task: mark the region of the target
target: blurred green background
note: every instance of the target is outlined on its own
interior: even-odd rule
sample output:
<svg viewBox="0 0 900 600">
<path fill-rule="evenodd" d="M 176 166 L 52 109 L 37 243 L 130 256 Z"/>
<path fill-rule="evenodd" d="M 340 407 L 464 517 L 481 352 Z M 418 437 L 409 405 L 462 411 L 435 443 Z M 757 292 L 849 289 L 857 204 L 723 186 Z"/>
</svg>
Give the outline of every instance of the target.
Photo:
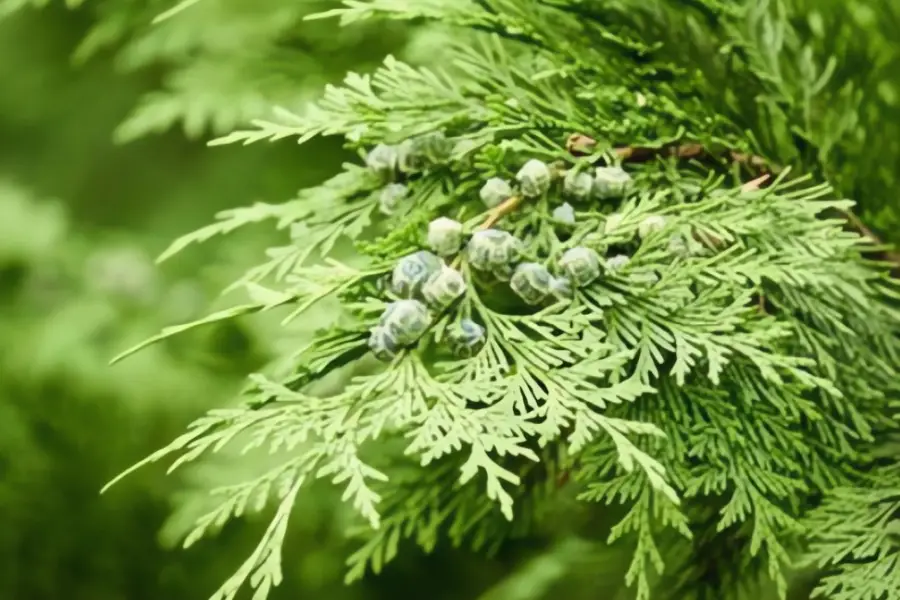
<svg viewBox="0 0 900 600">
<path fill-rule="evenodd" d="M 297 28 L 308 3 L 213 1 L 180 19 L 152 28 L 149 20 L 167 6 L 165 2 L 95 2 L 72 12 L 58 2 L 33 8 L 0 1 L 0 75 L 0 596 L 3 600 L 72 598 L 82 600 L 206 598 L 234 570 L 259 533 L 253 526 L 228 528 L 216 541 L 187 552 L 169 551 L 204 490 L 235 468 L 231 463 L 172 479 L 160 469 L 147 469 L 102 497 L 98 490 L 116 473 L 169 441 L 205 409 L 230 402 L 244 375 L 269 357 L 264 323 L 252 321 L 202 330 L 109 368 L 111 357 L 165 325 L 199 316 L 216 304 L 218 291 L 256 258 L 271 234 L 252 232 L 228 244 L 211 244 L 157 269 L 151 261 L 174 237 L 207 223 L 215 212 L 259 200 L 278 202 L 335 170 L 344 158 L 337 142 L 315 143 L 302 150 L 293 145 L 208 149 L 204 140 L 269 111 L 268 102 L 298 103 L 348 69 L 387 52 L 400 38 L 390 31 L 337 33 L 336 27 Z M 295 528 L 293 560 L 282 597 L 310 589 L 320 597 L 359 597 L 358 591 L 341 586 L 342 541 L 334 533 L 329 514 L 313 495 L 306 509 L 315 515 Z"/>
<path fill-rule="evenodd" d="M 171 2 L 128 0 L 86 2 L 75 10 L 47 0 L 0 0 L 0 600 L 204 599 L 235 569 L 260 532 L 253 522 L 231 525 L 217 538 L 184 552 L 171 549 L 210 488 L 253 466 L 231 456 L 169 478 L 160 467 L 144 470 L 102 497 L 98 489 L 117 472 L 169 441 L 203 410 L 231 402 L 245 374 L 265 363 L 274 350 L 269 322 L 252 319 L 201 330 L 150 349 L 110 369 L 110 357 L 166 325 L 196 317 L 217 304 L 235 302 L 217 293 L 276 240 L 268 230 L 244 232 L 221 244 L 217 239 L 157 268 L 152 260 L 172 239 L 207 223 L 217 211 L 258 201 L 279 202 L 332 173 L 346 157 L 336 140 L 208 148 L 204 141 L 268 112 L 272 103 L 295 107 L 351 69 L 367 69 L 389 52 L 427 54 L 435 34 L 414 39 L 400 25 L 338 29 L 335 23 L 302 24 L 301 17 L 323 3 L 275 0 L 208 0 L 157 26 L 149 24 Z M 897 239 L 895 208 L 900 164 L 898 9 L 890 3 L 833 3 L 829 0 L 811 8 L 798 1 L 797 21 L 820 53 L 846 57 L 840 73 L 864 91 L 865 104 L 824 165 L 845 191 L 871 206 L 872 221 L 883 235 Z M 532 552 L 525 542 L 490 560 L 446 549 L 429 558 L 410 552 L 382 576 L 348 588 L 340 582 L 347 545 L 341 536 L 342 517 L 329 495 L 311 493 L 305 499 L 286 550 L 286 581 L 273 598 L 417 598 L 425 588 L 432 599 L 475 598 Z M 495 600 L 546 596 L 524 592 L 568 569 L 567 585 L 555 589 L 571 598 L 594 597 L 600 581 L 609 592 L 622 588 L 616 572 L 625 556 L 598 558 L 590 547 L 567 541 L 551 558 L 526 568 L 531 575 L 524 587 L 514 581 L 484 597 Z"/>
</svg>

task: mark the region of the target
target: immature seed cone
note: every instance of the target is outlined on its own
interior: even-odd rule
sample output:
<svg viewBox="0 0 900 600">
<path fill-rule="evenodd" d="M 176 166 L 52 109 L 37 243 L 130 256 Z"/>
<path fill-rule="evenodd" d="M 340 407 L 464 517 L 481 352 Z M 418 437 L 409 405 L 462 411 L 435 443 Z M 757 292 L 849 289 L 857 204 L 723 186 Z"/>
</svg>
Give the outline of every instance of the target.
<svg viewBox="0 0 900 600">
<path fill-rule="evenodd" d="M 630 260 L 629 256 L 623 255 L 617 255 L 606 259 L 605 266 L 607 271 L 613 273 L 617 272 L 621 270 L 629 264 Z"/>
<path fill-rule="evenodd" d="M 613 213 L 608 216 L 604 224 L 604 233 L 610 234 L 614 232 L 618 228 L 622 221 L 624 217 L 619 213 Z"/>
<path fill-rule="evenodd" d="M 380 175 L 386 177 L 392 175 L 398 167 L 399 157 L 398 147 L 382 144 L 378 144 L 367 155 L 365 161 L 367 168 Z"/>
<path fill-rule="evenodd" d="M 444 265 L 443 261 L 435 254 L 425 251 L 418 251 L 401 259 L 395 267 L 392 274 L 391 289 L 396 295 L 407 298 L 415 296 L 420 292 L 421 288 L 431 275 L 439 271 Z"/>
<path fill-rule="evenodd" d="M 628 173 L 619 167 L 598 167 L 595 172 L 593 189 L 593 193 L 600 199 L 605 199 L 618 198 L 626 194 L 631 185 L 632 179 Z"/>
<path fill-rule="evenodd" d="M 413 138 L 412 143 L 412 147 L 413 153 L 421 157 L 428 164 L 437 164 L 446 160 L 450 155 L 455 144 L 441 131 L 435 131 Z"/>
<path fill-rule="evenodd" d="M 651 215 L 644 219 L 638 226 L 638 234 L 641 239 L 645 239 L 650 236 L 662 230 L 666 225 L 666 221 L 665 217 L 658 215 Z"/>
<path fill-rule="evenodd" d="M 559 266 L 575 287 L 583 287 L 591 283 L 601 275 L 600 258 L 596 251 L 592 249 L 584 247 L 576 247 L 566 251 L 559 259 Z"/>
<path fill-rule="evenodd" d="M 564 203 L 564 204 L 554 209 L 552 213 L 553 218 L 563 223 L 571 225 L 576 222 L 574 209 L 569 203 Z"/>
<path fill-rule="evenodd" d="M 683 233 L 676 233 L 670 237 L 667 248 L 669 252 L 680 257 L 685 258 L 689 257 L 694 253 L 693 240 L 687 235 Z"/>
<path fill-rule="evenodd" d="M 551 282 L 551 293 L 556 297 L 563 300 L 573 298 L 573 288 L 571 280 L 567 277 L 554 277 Z"/>
<path fill-rule="evenodd" d="M 400 172 L 405 174 L 414 173 L 422 169 L 424 165 L 424 161 L 421 156 L 417 155 L 414 141 L 410 138 L 401 142 L 397 148 L 397 168 Z"/>
<path fill-rule="evenodd" d="M 431 316 L 425 304 L 416 300 L 399 300 L 388 305 L 379 322 L 379 327 L 387 331 L 398 346 L 407 346 L 416 342 L 425 332 L 431 324 Z"/>
<path fill-rule="evenodd" d="M 502 279 L 507 279 L 511 273 L 514 266 L 521 256 L 523 249 L 522 242 L 504 230 L 488 229 L 475 232 L 467 245 L 466 254 L 470 265 L 475 269 L 486 272 L 491 272 Z"/>
<path fill-rule="evenodd" d="M 583 201 L 589 199 L 593 193 L 594 179 L 589 173 L 582 171 L 570 170 L 566 175 L 563 181 L 563 188 L 564 194 L 576 200 Z"/>
<path fill-rule="evenodd" d="M 510 286 L 514 292 L 528 304 L 537 304 L 544 300 L 553 290 L 553 277 L 544 265 L 537 263 L 521 263 L 516 268 L 510 281 Z"/>
<path fill-rule="evenodd" d="M 486 207 L 493 208 L 501 204 L 513 196 L 513 189 L 507 181 L 498 177 L 493 177 L 486 181 L 480 190 L 479 195 Z"/>
<path fill-rule="evenodd" d="M 381 212 L 386 215 L 393 214 L 400 202 L 407 197 L 409 191 L 406 185 L 398 183 L 392 183 L 385 186 L 382 190 L 379 196 L 379 207 Z"/>
<path fill-rule="evenodd" d="M 439 256 L 446 257 L 455 254 L 459 251 L 462 244 L 463 232 L 463 228 L 462 224 L 455 220 L 443 217 L 434 220 L 429 224 L 427 240 L 430 248 Z"/>
<path fill-rule="evenodd" d="M 375 357 L 379 360 L 389 362 L 395 358 L 399 349 L 399 345 L 388 329 L 381 326 L 377 326 L 371 330 L 368 342 L 368 346 Z"/>
<path fill-rule="evenodd" d="M 464 294 L 466 289 L 466 283 L 460 272 L 450 267 L 444 266 L 441 270 L 431 275 L 422 288 L 422 293 L 426 303 L 434 309 L 441 310 L 447 307 Z"/>
<path fill-rule="evenodd" d="M 551 181 L 551 172 L 547 164 L 536 159 L 531 159 L 523 166 L 517 174 L 516 178 L 519 183 L 522 194 L 526 197 L 537 197 L 542 195 L 548 191 Z"/>
<path fill-rule="evenodd" d="M 443 132 L 437 131 L 408 139 L 401 143 L 397 149 L 397 169 L 404 173 L 412 173 L 424 170 L 431 165 L 440 164 L 448 159 L 454 146 L 453 142 L 445 137 Z"/>
</svg>

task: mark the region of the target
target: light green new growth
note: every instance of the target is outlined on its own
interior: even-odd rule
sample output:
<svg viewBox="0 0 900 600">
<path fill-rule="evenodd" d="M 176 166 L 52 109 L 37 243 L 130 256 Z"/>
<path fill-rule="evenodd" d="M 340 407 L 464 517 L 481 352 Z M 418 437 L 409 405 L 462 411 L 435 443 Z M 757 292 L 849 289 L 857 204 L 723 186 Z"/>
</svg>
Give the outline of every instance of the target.
<svg viewBox="0 0 900 600">
<path fill-rule="evenodd" d="M 220 222 L 179 240 L 163 256 L 249 223 L 272 219 L 291 237 L 235 285 L 247 289 L 252 303 L 165 332 L 151 342 L 211 320 L 285 307 L 287 323 L 323 299 L 340 299 L 343 316 L 289 358 L 291 373 L 253 376 L 245 408 L 213 411 L 145 463 L 174 457 L 173 469 L 230 445 L 282 455 L 284 463 L 254 480 L 219 491 L 223 503 L 198 522 L 186 545 L 208 535 L 227 521 L 275 502 L 278 510 L 257 549 L 212 598 L 230 600 L 247 583 L 261 600 L 281 580 L 280 551 L 294 499 L 312 479 L 329 479 L 368 527 L 361 548 L 349 558 L 348 580 L 378 571 L 395 557 L 401 539 L 412 539 L 427 552 L 443 540 L 490 550 L 528 526 L 564 485 L 577 485 L 584 506 L 619 506 L 623 516 L 609 533 L 609 543 L 625 538 L 636 545 L 626 578 L 639 597 L 738 597 L 738 584 L 771 584 L 784 596 L 792 562 L 811 541 L 811 559 L 828 566 L 861 560 L 822 580 L 821 590 L 843 600 L 881 600 L 870 579 L 896 562 L 896 545 L 874 524 L 894 517 L 876 494 L 860 500 L 855 487 L 870 464 L 873 443 L 890 428 L 889 401 L 896 396 L 900 323 L 895 285 L 871 255 L 872 243 L 844 226 L 853 203 L 840 198 L 786 150 L 795 124 L 775 121 L 746 131 L 745 94 L 779 85 L 778 65 L 768 49 L 779 45 L 778 3 L 695 1 L 486 0 L 348 1 L 325 15 L 350 23 L 370 18 L 433 19 L 460 28 L 459 43 L 443 66 L 423 69 L 389 57 L 372 75 L 352 74 L 300 114 L 285 112 L 213 142 L 219 144 L 337 135 L 363 153 L 381 143 L 412 148 L 413 164 L 384 179 L 360 162 L 282 206 L 258 205 L 222 215 Z M 625 253 L 631 260 L 581 288 L 531 308 L 511 293 L 508 283 L 470 267 L 465 252 L 448 261 L 464 275 L 467 293 L 447 310 L 433 312 L 430 328 L 418 342 L 382 364 L 369 353 L 369 334 L 393 296 L 384 282 L 402 256 L 425 249 L 429 223 L 442 216 L 464 223 L 466 235 L 488 226 L 509 232 L 524 242 L 524 261 L 545 264 L 556 274 L 557 260 L 568 248 L 588 247 L 605 259 Z M 565 172 L 620 163 L 633 179 L 622 198 L 575 200 L 562 193 Z M 534 199 L 516 196 L 493 208 L 485 207 L 478 190 L 492 176 L 511 181 L 529 159 L 549 163 L 553 178 L 548 192 Z M 486 329 L 485 346 L 471 358 L 453 357 L 443 340 L 448 328 L 465 317 Z M 410 192 L 390 216 L 378 214 L 380 188 L 401 179 Z M 829 78 L 827 67 L 796 81 L 812 99 Z M 730 71 L 731 90 L 708 85 L 703 72 Z M 339 241 L 355 240 L 358 255 L 339 262 L 333 255 Z M 691 33 L 690 40 L 669 41 L 652 33 L 662 26 Z M 767 164 L 799 165 L 767 180 L 755 179 Z M 322 393 L 311 384 L 340 371 L 342 385 Z M 559 223 L 552 211 L 570 200 L 575 224 Z M 861 547 L 850 547 L 833 524 L 842 522 Z M 689 161 L 677 157 L 689 144 L 707 149 Z"/>
</svg>

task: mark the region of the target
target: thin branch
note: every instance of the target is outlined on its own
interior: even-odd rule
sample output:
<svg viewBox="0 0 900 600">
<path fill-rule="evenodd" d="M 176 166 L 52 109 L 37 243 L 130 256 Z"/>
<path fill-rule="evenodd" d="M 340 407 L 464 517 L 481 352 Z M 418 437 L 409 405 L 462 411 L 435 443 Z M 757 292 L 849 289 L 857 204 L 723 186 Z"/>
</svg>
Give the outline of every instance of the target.
<svg viewBox="0 0 900 600">
<path fill-rule="evenodd" d="M 477 228 L 480 230 L 488 229 L 495 224 L 505 216 L 516 210 L 523 200 L 523 196 L 517 195 L 509 198 L 494 208 L 483 223 Z"/>
<path fill-rule="evenodd" d="M 747 192 L 757 190 L 765 183 L 769 180 L 771 176 L 767 173 L 742 185 L 741 190 Z"/>
<path fill-rule="evenodd" d="M 705 158 L 717 158 L 716 154 L 701 144 L 693 143 L 683 143 L 681 144 L 670 144 L 658 147 L 626 146 L 615 148 L 611 151 L 621 160 L 629 162 L 646 162 L 658 157 L 666 157 L 687 160 Z M 725 151 L 721 153 L 731 162 L 745 165 L 758 170 L 765 170 L 778 173 L 778 169 L 770 168 L 762 157 L 735 151 Z M 573 134 L 567 140 L 566 147 L 568 151 L 574 154 L 592 154 L 598 142 L 585 134 Z"/>
<path fill-rule="evenodd" d="M 853 228 L 863 236 L 868 238 L 875 246 L 889 247 L 893 246 L 884 243 L 874 232 L 863 223 L 859 217 L 852 212 L 841 210 L 843 216 Z M 896 267 L 900 267 L 900 253 L 894 250 L 888 249 L 883 250 L 884 257 L 888 262 L 893 263 Z"/>
<path fill-rule="evenodd" d="M 616 147 L 611 151 L 623 162 L 646 162 L 657 157 L 666 157 L 687 160 L 705 158 L 717 158 L 717 155 L 700 144 L 694 143 L 685 143 L 681 144 L 672 144 L 654 148 L 635 146 Z M 764 175 L 741 186 L 744 191 L 759 189 L 769 178 L 771 174 L 780 172 L 781 168 L 770 164 L 760 156 L 733 151 L 724 152 L 730 162 L 743 165 L 759 171 L 766 171 Z M 566 148 L 571 154 L 582 155 L 592 154 L 597 145 L 597 141 L 589 136 L 576 132 L 567 139 Z M 883 247 L 887 245 L 850 210 L 839 211 L 851 228 L 877 246 Z M 890 250 L 883 250 L 883 256 L 889 262 L 900 268 L 900 253 Z"/>
<path fill-rule="evenodd" d="M 849 211 L 842 211 L 845 217 L 854 229 L 860 232 L 863 236 L 868 237 L 871 241 L 877 245 L 883 245 L 883 243 L 878 236 L 861 221 L 857 215 Z"/>
</svg>

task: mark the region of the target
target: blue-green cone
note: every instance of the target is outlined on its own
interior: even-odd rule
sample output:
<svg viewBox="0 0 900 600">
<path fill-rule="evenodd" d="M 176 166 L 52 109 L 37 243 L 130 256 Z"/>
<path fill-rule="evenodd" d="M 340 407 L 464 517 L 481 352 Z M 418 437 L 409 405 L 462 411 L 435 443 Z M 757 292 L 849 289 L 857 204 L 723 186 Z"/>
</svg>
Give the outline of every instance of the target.
<svg viewBox="0 0 900 600">
<path fill-rule="evenodd" d="M 521 263 L 516 268 L 510 281 L 510 286 L 513 291 L 528 304 L 537 304 L 544 300 L 552 291 L 553 277 L 544 265 L 537 263 Z"/>
<path fill-rule="evenodd" d="M 384 144 L 377 144 L 367 155 L 365 161 L 367 168 L 383 177 L 392 176 L 398 166 L 399 155 L 397 147 Z"/>
<path fill-rule="evenodd" d="M 593 193 L 594 179 L 589 173 L 582 171 L 570 170 L 563 179 L 563 190 L 565 195 L 575 200 L 583 201 L 589 199 Z"/>
<path fill-rule="evenodd" d="M 389 362 L 395 358 L 399 349 L 399 345 L 386 327 L 379 326 L 372 329 L 370 335 L 368 342 L 368 346 L 375 357 L 379 360 Z"/>
<path fill-rule="evenodd" d="M 459 251 L 462 244 L 463 234 L 463 228 L 462 224 L 455 220 L 445 217 L 441 217 L 432 221 L 429 225 L 427 237 L 427 241 L 430 248 L 439 256 L 447 257 L 455 254 Z"/>
<path fill-rule="evenodd" d="M 664 229 L 667 223 L 665 217 L 658 215 L 651 215 L 642 220 L 638 227 L 638 235 L 642 240 Z"/>
<path fill-rule="evenodd" d="M 625 255 L 617 255 L 606 259 L 605 264 L 606 270 L 612 273 L 618 272 L 628 265 L 630 261 L 629 257 Z"/>
<path fill-rule="evenodd" d="M 449 328 L 446 339 L 451 351 L 457 356 L 461 358 L 467 358 L 473 356 L 479 352 L 486 342 L 486 333 L 483 327 L 477 323 L 469 319 L 462 319 L 460 322 Z"/>
<path fill-rule="evenodd" d="M 530 159 L 519 171 L 516 176 L 522 194 L 526 197 L 537 197 L 542 195 L 548 191 L 551 183 L 551 172 L 548 166 L 542 161 L 535 159 Z"/>
<path fill-rule="evenodd" d="M 466 283 L 461 273 L 450 267 L 444 266 L 441 270 L 431 275 L 422 288 L 422 294 L 428 305 L 437 310 L 442 310 L 451 304 L 466 292 Z"/>
<path fill-rule="evenodd" d="M 381 212 L 386 215 L 393 214 L 400 202 L 408 196 L 409 191 L 406 185 L 398 183 L 391 183 L 382 188 L 379 197 L 379 207 Z"/>
<path fill-rule="evenodd" d="M 511 272 L 512 268 L 521 256 L 523 249 L 522 242 L 504 230 L 488 229 L 481 231 L 475 232 L 468 243 L 466 250 L 467 259 L 472 267 L 481 271 L 494 273 L 499 276 Z"/>
<path fill-rule="evenodd" d="M 479 192 L 479 197 L 487 208 L 494 208 L 510 198 L 514 193 L 512 188 L 506 180 L 498 177 L 494 177 L 489 179 L 484 183 Z"/>
<path fill-rule="evenodd" d="M 551 282 L 551 293 L 556 297 L 560 299 L 571 299 L 573 296 L 573 289 L 571 280 L 567 277 L 554 277 Z"/>
<path fill-rule="evenodd" d="M 554 209 L 552 213 L 553 218 L 558 221 L 572 226 L 576 221 L 574 208 L 568 203 L 565 203 Z"/>
<path fill-rule="evenodd" d="M 431 323 L 431 316 L 425 304 L 416 300 L 399 300 L 388 305 L 379 322 L 379 326 L 389 332 L 391 336 L 398 346 L 407 346 L 417 341 L 427 330 Z"/>
<path fill-rule="evenodd" d="M 392 274 L 391 288 L 394 293 L 401 297 L 410 298 L 418 294 L 421 288 L 431 275 L 439 271 L 444 265 L 442 260 L 435 254 L 425 251 L 418 251 L 401 259 L 395 267 Z"/>
<path fill-rule="evenodd" d="M 566 251 L 559 260 L 559 267 L 571 281 L 575 287 L 583 287 L 590 284 L 600 276 L 601 271 L 599 254 L 592 249 L 584 247 L 576 247 Z"/>
<path fill-rule="evenodd" d="M 631 176 L 625 171 L 619 167 L 598 167 L 595 172 L 593 190 L 594 195 L 601 199 L 619 198 L 625 194 L 631 186 L 632 180 Z"/>
</svg>

